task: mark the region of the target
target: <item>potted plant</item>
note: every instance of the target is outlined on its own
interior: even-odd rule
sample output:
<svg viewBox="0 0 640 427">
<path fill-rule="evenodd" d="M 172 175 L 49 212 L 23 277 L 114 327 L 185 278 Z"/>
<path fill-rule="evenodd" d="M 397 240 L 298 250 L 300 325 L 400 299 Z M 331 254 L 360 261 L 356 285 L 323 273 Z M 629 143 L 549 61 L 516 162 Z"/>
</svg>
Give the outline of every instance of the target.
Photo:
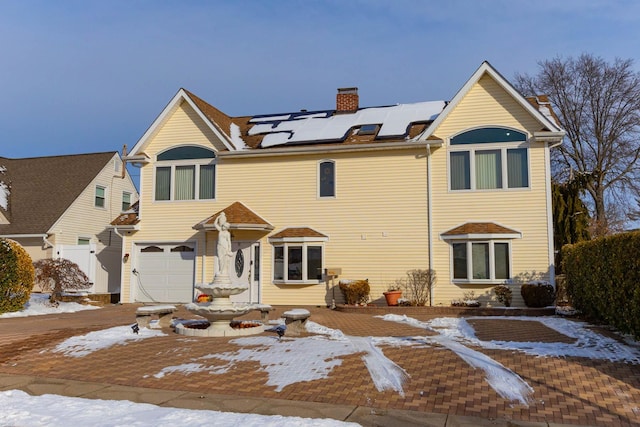
<svg viewBox="0 0 640 427">
<path fill-rule="evenodd" d="M 391 285 L 386 292 L 382 292 L 385 297 L 388 306 L 398 306 L 398 301 L 402 296 L 402 290 L 396 285 Z"/>
</svg>

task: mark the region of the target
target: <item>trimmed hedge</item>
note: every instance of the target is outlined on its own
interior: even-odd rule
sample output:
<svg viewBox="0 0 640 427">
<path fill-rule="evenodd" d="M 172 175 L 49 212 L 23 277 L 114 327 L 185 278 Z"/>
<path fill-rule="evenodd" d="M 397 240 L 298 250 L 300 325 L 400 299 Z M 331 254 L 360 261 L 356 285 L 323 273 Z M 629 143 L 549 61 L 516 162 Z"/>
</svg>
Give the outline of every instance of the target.
<svg viewBox="0 0 640 427">
<path fill-rule="evenodd" d="M 29 300 L 34 281 L 34 269 L 31 258 L 21 245 L 14 241 L 0 238 L 0 313 L 18 311 L 22 309 Z"/>
<path fill-rule="evenodd" d="M 532 308 L 540 308 L 553 305 L 555 301 L 555 289 L 550 283 L 532 283 L 530 284 L 521 284 L 521 296 L 522 296 L 526 306 Z"/>
<path fill-rule="evenodd" d="M 567 291 L 574 307 L 591 318 L 605 322 L 623 332 L 633 334 L 636 338 L 640 338 L 640 232 L 628 232 L 563 247 L 563 265 L 566 276 Z"/>
</svg>

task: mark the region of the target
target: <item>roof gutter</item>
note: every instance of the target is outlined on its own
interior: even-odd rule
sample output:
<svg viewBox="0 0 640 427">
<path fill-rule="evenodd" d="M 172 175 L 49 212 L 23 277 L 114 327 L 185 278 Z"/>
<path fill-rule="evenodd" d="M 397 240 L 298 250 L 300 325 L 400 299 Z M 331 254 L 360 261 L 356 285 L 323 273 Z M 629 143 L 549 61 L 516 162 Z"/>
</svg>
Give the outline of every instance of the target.
<svg viewBox="0 0 640 427">
<path fill-rule="evenodd" d="M 267 157 L 296 155 L 334 153 L 339 152 L 366 152 L 399 149 L 412 149 L 421 148 L 438 143 L 441 145 L 441 141 L 421 141 L 417 142 L 411 141 L 405 142 L 397 142 L 365 144 L 361 144 L 335 145 L 330 147 L 324 146 L 320 147 L 307 145 L 287 148 L 281 148 L 273 151 L 257 150 L 229 151 L 218 152 L 217 156 L 221 158 Z"/>
<path fill-rule="evenodd" d="M 253 230 L 258 231 L 270 231 L 274 229 L 273 225 L 261 224 L 254 224 L 234 223 L 230 223 L 229 229 L 241 230 L 245 230 L 249 231 Z M 218 231 L 213 224 L 204 224 L 202 225 L 197 225 L 191 228 L 196 230 L 213 231 Z"/>
<path fill-rule="evenodd" d="M 139 231 L 141 227 L 137 224 L 134 225 L 111 225 L 107 227 L 109 229 L 113 229 L 117 236 L 122 237 L 118 230 L 133 231 Z"/>
<path fill-rule="evenodd" d="M 550 143 L 550 148 L 552 148 L 562 144 L 563 139 L 567 132 L 563 131 L 554 132 L 548 131 L 541 131 L 539 132 L 534 132 L 534 138 L 536 142 L 543 142 Z"/>
<path fill-rule="evenodd" d="M 54 246 L 48 239 L 49 235 L 45 233 L 46 234 L 16 234 L 0 235 L 0 237 L 5 238 L 11 239 L 22 238 L 41 238 L 43 241 L 45 248 L 46 249 L 55 247 Z"/>
</svg>

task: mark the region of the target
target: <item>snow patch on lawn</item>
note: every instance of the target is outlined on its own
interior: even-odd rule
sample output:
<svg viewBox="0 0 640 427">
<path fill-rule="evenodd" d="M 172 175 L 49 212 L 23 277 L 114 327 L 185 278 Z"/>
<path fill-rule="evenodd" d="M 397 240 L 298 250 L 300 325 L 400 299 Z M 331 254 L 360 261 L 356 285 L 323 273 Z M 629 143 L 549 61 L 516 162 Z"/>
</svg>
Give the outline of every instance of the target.
<svg viewBox="0 0 640 427">
<path fill-rule="evenodd" d="M 37 396 L 31 396 L 20 390 L 0 391 L 0 411 L 1 417 L 0 426 L 34 426 L 61 427 L 74 426 L 117 427 L 121 426 L 140 427 L 146 426 L 161 427 L 202 427 L 214 425 L 223 426 L 264 427 L 314 427 L 357 426 L 358 424 L 329 419 L 321 419 L 240 413 L 172 408 L 120 400 L 102 400 L 60 396 L 48 394 Z"/>
<path fill-rule="evenodd" d="M 0 314 L 0 318 L 28 317 L 29 316 L 43 315 L 65 313 L 71 313 L 86 310 L 94 310 L 102 308 L 100 307 L 80 304 L 73 302 L 59 302 L 59 306 L 56 306 L 49 304 L 49 300 L 50 294 L 42 293 L 32 293 L 29 300 L 23 309 L 19 311 Z"/>
<path fill-rule="evenodd" d="M 153 330 L 146 328 L 140 328 L 138 334 L 134 333 L 130 326 L 119 326 L 104 330 L 96 331 L 83 335 L 71 337 L 56 346 L 52 352 L 57 353 L 62 353 L 66 356 L 77 357 L 82 357 L 97 351 L 105 349 L 117 344 L 125 345 L 132 341 L 139 341 L 148 338 L 168 335 L 158 330 Z"/>
</svg>

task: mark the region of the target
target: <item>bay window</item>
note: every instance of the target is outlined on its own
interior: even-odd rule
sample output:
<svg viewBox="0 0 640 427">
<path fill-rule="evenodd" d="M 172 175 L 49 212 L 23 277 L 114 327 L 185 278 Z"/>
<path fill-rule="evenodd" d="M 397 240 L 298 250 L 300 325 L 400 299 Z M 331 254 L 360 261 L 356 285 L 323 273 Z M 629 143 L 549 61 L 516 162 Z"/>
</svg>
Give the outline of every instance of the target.
<svg viewBox="0 0 640 427">
<path fill-rule="evenodd" d="M 288 283 L 318 283 L 322 280 L 323 268 L 323 247 L 316 243 L 304 243 L 286 243 L 279 245 L 274 245 L 274 281 Z"/>
</svg>

